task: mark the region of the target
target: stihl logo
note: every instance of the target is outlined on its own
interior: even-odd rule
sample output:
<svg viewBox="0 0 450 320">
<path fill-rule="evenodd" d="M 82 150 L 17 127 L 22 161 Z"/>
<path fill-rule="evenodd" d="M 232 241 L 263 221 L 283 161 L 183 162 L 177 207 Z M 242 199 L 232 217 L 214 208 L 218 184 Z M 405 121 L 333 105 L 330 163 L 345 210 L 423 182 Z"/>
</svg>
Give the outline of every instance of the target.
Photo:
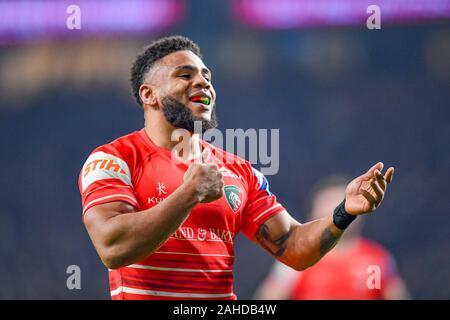
<svg viewBox="0 0 450 320">
<path fill-rule="evenodd" d="M 107 179 L 109 180 L 113 179 L 129 186 L 132 187 L 131 174 L 128 165 L 123 159 L 108 153 L 101 151 L 97 151 L 90 155 L 86 161 L 81 173 L 82 192 L 84 192 L 91 184 L 101 180 Z"/>
<path fill-rule="evenodd" d="M 125 172 L 115 160 L 111 159 L 99 159 L 91 162 L 86 165 L 84 172 L 84 178 L 88 174 L 93 171 L 103 169 L 101 170 L 112 171 L 118 173 L 125 174 Z"/>
</svg>

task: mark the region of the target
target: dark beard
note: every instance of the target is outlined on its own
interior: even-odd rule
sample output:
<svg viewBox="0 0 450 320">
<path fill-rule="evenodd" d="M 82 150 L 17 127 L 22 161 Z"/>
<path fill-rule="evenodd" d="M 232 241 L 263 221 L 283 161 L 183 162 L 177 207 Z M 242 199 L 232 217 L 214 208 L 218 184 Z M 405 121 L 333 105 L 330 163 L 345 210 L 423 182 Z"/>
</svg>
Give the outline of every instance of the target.
<svg viewBox="0 0 450 320">
<path fill-rule="evenodd" d="M 194 132 L 194 121 L 201 121 L 202 127 L 202 133 L 209 129 L 216 128 L 218 124 L 217 122 L 215 110 L 215 105 L 212 106 L 211 119 L 207 120 L 194 116 L 191 110 L 183 104 L 173 98 L 167 97 L 162 99 L 163 111 L 165 117 L 167 121 L 175 127 L 185 129 L 190 132 Z"/>
</svg>

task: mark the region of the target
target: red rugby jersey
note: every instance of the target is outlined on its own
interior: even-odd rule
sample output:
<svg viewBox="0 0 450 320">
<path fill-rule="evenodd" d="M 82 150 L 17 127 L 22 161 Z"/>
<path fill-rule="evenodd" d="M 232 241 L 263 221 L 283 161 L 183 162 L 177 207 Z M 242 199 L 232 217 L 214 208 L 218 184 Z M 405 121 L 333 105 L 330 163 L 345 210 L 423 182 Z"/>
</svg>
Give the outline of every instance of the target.
<svg viewBox="0 0 450 320">
<path fill-rule="evenodd" d="M 271 217 L 284 209 L 269 190 L 268 182 L 264 175 L 252 167 L 249 163 L 206 142 L 201 140 L 202 147 L 210 149 L 211 153 L 210 161 L 218 165 L 224 177 L 224 196 L 214 202 L 196 205 L 186 220 L 174 234 L 155 252 L 142 261 L 114 270 L 109 270 L 110 287 L 112 299 L 236 299 L 233 289 L 233 273 L 234 249 L 233 245 L 236 234 L 241 230 L 248 238 L 253 239 L 258 227 Z M 157 205 L 178 188 L 183 183 L 183 176 L 189 165 L 172 159 L 170 151 L 156 146 L 147 135 L 144 128 L 95 149 L 87 159 L 80 173 L 79 180 L 79 187 L 82 198 L 83 215 L 90 207 L 113 201 L 125 201 L 141 211 Z"/>
</svg>

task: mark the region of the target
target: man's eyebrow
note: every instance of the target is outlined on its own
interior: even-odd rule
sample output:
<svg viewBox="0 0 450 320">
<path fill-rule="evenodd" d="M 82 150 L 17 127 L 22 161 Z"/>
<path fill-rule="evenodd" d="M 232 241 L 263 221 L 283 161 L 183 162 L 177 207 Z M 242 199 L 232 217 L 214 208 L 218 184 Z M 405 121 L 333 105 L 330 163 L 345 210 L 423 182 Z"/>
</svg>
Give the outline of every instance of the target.
<svg viewBox="0 0 450 320">
<path fill-rule="evenodd" d="M 180 65 L 182 66 L 178 66 L 174 69 L 177 71 L 182 70 L 197 71 L 198 69 L 198 68 L 192 65 Z M 204 73 L 211 75 L 211 71 L 207 68 L 203 68 L 200 70 Z"/>
</svg>

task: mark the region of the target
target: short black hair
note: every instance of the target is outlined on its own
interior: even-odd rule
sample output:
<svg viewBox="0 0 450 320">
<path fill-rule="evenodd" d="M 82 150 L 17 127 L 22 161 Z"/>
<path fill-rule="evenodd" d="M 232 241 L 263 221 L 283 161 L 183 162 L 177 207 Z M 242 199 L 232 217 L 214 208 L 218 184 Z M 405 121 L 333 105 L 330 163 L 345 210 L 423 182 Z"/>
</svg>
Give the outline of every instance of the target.
<svg viewBox="0 0 450 320">
<path fill-rule="evenodd" d="M 143 82 L 144 76 L 148 72 L 155 62 L 169 54 L 177 51 L 190 50 L 200 58 L 202 58 L 199 46 L 189 38 L 182 36 L 176 35 L 174 36 L 165 37 L 154 41 L 151 44 L 144 48 L 143 52 L 138 55 L 131 69 L 131 76 L 130 81 L 132 89 L 132 93 L 135 98 L 137 103 L 142 107 L 143 103 L 139 94 L 139 89 Z"/>
</svg>

